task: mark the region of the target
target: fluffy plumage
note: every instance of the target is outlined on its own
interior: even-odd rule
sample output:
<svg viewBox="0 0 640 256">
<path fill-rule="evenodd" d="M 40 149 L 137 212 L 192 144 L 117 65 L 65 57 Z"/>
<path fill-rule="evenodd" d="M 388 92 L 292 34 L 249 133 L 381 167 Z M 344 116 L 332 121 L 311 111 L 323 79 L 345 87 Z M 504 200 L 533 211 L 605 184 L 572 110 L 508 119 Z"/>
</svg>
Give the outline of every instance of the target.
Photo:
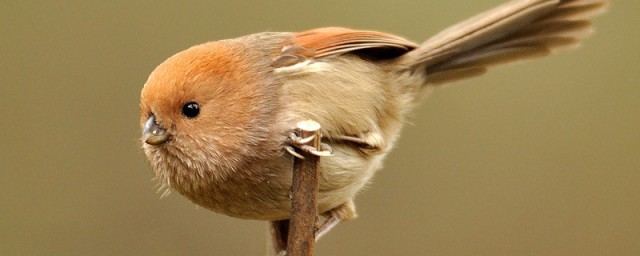
<svg viewBox="0 0 640 256">
<path fill-rule="evenodd" d="M 154 70 L 142 90 L 140 108 L 144 152 L 155 174 L 162 183 L 205 208 L 239 218 L 277 220 L 289 218 L 290 208 L 289 194 L 293 157 L 286 153 L 287 138 L 298 121 L 313 119 L 321 124 L 325 142 L 333 148 L 333 156 L 320 158 L 319 213 L 333 213 L 343 220 L 356 217 L 353 201 L 356 194 L 382 165 L 382 161 L 397 139 L 406 114 L 436 85 L 478 75 L 495 65 L 546 55 L 558 49 L 575 45 L 592 30 L 587 18 L 603 9 L 607 1 L 591 0 L 516 0 L 474 17 L 448 29 L 419 45 L 400 37 L 380 32 L 335 28 L 324 28 L 295 33 L 261 33 L 238 38 L 207 43 L 190 48 L 169 58 Z M 181 112 L 185 104 L 196 102 L 200 113 L 193 118 Z"/>
</svg>

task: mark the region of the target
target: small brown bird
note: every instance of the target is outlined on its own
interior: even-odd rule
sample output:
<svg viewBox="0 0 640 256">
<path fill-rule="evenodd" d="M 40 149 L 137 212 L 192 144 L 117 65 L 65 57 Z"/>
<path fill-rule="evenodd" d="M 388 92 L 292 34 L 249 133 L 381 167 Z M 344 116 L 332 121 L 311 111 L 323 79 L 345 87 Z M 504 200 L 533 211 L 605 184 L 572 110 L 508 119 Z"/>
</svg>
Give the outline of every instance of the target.
<svg viewBox="0 0 640 256">
<path fill-rule="evenodd" d="M 447 29 L 419 45 L 397 36 L 380 32 L 331 27 L 292 33 L 265 32 L 232 39 L 210 42 L 192 47 L 167 59 L 152 72 L 141 93 L 140 112 L 144 153 L 157 178 L 166 188 L 177 191 L 198 205 L 219 213 L 240 218 L 274 221 L 289 218 L 291 204 L 289 195 L 291 184 L 293 156 L 285 150 L 291 143 L 290 135 L 298 122 L 309 119 L 317 122 L 322 126 L 323 142 L 332 147 L 332 156 L 320 158 L 318 210 L 332 222 L 321 233 L 328 231 L 335 223 L 356 217 L 353 199 L 381 166 L 397 139 L 407 114 L 437 85 L 477 76 L 496 65 L 547 55 L 559 49 L 577 45 L 592 29 L 587 18 L 603 10 L 607 3 L 603 0 L 516 0 L 504 4 Z"/>
</svg>

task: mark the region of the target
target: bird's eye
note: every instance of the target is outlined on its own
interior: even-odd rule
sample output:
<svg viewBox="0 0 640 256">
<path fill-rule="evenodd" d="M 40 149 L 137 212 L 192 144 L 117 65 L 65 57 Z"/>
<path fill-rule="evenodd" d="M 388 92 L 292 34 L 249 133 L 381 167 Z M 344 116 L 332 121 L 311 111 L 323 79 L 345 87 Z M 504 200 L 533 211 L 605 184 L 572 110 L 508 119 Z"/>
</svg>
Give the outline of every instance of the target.
<svg viewBox="0 0 640 256">
<path fill-rule="evenodd" d="M 193 118 L 197 117 L 200 111 L 200 109 L 198 103 L 194 102 L 189 102 L 182 106 L 182 114 L 188 118 Z"/>
</svg>

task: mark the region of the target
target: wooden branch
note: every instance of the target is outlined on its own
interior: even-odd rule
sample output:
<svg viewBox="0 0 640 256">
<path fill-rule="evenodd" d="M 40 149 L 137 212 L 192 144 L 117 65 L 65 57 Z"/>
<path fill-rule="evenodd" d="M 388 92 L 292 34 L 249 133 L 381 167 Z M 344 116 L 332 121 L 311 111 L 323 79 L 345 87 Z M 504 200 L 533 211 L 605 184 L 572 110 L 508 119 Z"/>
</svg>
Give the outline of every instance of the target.
<svg viewBox="0 0 640 256">
<path fill-rule="evenodd" d="M 292 203 L 291 216 L 286 248 L 287 256 L 312 256 L 314 251 L 317 211 L 318 177 L 317 170 L 319 157 L 302 150 L 296 149 L 305 159 L 295 158 L 294 163 L 294 168 L 292 180 Z M 307 145 L 321 151 L 320 145 L 320 126 L 316 121 L 309 120 L 297 123 L 298 132 L 298 136 L 303 139 L 315 136 Z"/>
</svg>

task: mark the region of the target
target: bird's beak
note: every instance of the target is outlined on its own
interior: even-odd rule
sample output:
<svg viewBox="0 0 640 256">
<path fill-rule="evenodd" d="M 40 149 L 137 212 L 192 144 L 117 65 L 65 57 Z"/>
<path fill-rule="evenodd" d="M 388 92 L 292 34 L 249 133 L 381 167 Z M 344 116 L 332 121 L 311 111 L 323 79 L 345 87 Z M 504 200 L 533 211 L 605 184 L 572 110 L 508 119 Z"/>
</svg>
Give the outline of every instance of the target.
<svg viewBox="0 0 640 256">
<path fill-rule="evenodd" d="M 152 145 L 159 145 L 164 143 L 169 140 L 169 136 L 166 130 L 158 124 L 156 123 L 154 115 L 151 115 L 146 122 L 143 128 L 142 134 L 142 138 L 145 143 Z"/>
</svg>

